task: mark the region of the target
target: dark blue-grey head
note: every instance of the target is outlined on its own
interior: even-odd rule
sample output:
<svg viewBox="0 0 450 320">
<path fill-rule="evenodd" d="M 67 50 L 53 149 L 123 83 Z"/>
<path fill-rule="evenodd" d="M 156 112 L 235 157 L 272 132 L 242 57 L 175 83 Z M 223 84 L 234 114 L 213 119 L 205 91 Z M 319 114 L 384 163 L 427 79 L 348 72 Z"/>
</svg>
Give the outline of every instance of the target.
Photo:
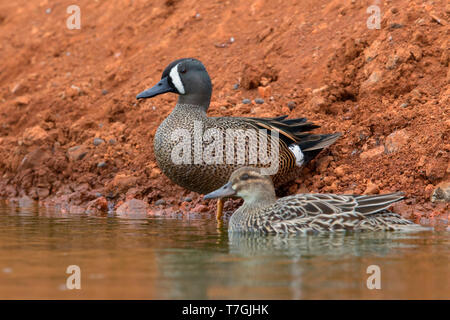
<svg viewBox="0 0 450 320">
<path fill-rule="evenodd" d="M 199 105 L 208 108 L 210 101 L 212 89 L 212 86 L 210 78 L 204 66 L 199 60 L 192 58 L 183 58 L 171 62 L 164 70 L 160 81 L 153 87 L 142 92 L 137 95 L 136 99 L 144 99 L 153 97 L 167 92 L 171 92 L 179 94 L 178 104 L 186 104 Z"/>
</svg>

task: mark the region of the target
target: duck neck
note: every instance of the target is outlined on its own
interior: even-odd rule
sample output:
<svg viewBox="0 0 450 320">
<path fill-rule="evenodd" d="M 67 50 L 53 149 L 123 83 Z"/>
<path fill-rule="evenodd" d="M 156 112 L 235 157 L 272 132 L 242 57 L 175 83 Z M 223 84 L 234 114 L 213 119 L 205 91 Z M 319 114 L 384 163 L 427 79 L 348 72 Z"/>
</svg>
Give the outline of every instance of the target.
<svg viewBox="0 0 450 320">
<path fill-rule="evenodd" d="M 179 95 L 177 105 L 189 105 L 199 109 L 200 110 L 206 113 L 210 105 L 211 93 L 207 93 L 203 92 L 199 94 L 195 94 L 191 93 L 192 94 Z"/>
<path fill-rule="evenodd" d="M 266 186 L 253 190 L 244 196 L 244 202 L 243 207 L 248 209 L 252 208 L 251 212 L 252 211 L 256 211 L 272 204 L 277 200 L 273 186 L 269 188 Z"/>
<path fill-rule="evenodd" d="M 196 115 L 201 117 L 205 117 L 208 107 L 203 105 L 184 103 L 180 102 L 180 98 L 172 112 L 172 114 L 180 114 L 184 116 L 190 115 L 191 116 Z"/>
<path fill-rule="evenodd" d="M 253 221 L 258 218 L 258 216 L 264 208 L 268 207 L 276 201 L 275 193 L 272 194 L 268 194 L 263 198 L 254 197 L 246 198 L 242 206 L 235 211 L 231 217 L 230 222 L 230 230 L 243 231 L 247 230 L 249 227 L 249 225 L 253 225 Z"/>
</svg>

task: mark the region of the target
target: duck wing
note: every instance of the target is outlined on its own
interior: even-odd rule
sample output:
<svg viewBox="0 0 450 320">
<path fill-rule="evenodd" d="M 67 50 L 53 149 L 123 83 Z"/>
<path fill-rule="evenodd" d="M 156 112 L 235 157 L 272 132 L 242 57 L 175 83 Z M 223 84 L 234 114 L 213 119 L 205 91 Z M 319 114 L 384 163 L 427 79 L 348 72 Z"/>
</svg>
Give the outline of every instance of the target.
<svg viewBox="0 0 450 320">
<path fill-rule="evenodd" d="M 273 131 L 277 132 L 280 141 L 280 155 L 283 163 L 283 167 L 289 170 L 297 166 L 301 166 L 305 164 L 315 157 L 320 151 L 334 143 L 341 135 L 341 133 L 327 134 L 314 134 L 309 131 L 321 127 L 309 121 L 305 118 L 286 119 L 287 116 L 272 118 L 239 118 L 258 129 L 267 129 L 269 134 Z"/>
<path fill-rule="evenodd" d="M 265 228 L 270 232 L 284 233 L 289 232 L 308 232 L 358 230 L 366 229 L 375 230 L 393 230 L 398 225 L 408 225 L 413 223 L 408 220 L 404 219 L 400 216 L 387 210 L 392 203 L 402 200 L 404 197 L 402 193 L 392 193 L 381 195 L 346 195 L 324 194 L 300 194 L 282 198 L 270 207 L 263 210 L 261 214 L 265 221 Z"/>
</svg>

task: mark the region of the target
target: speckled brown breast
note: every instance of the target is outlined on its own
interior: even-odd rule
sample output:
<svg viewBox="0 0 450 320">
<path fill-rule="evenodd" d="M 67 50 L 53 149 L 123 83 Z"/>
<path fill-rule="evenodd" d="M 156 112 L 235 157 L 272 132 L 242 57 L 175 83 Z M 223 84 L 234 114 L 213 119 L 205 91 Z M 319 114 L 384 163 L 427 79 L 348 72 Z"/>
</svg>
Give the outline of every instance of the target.
<svg viewBox="0 0 450 320">
<path fill-rule="evenodd" d="M 158 165 L 165 175 L 170 178 L 173 182 L 187 189 L 198 193 L 205 194 L 215 190 L 225 184 L 233 171 L 240 167 L 249 165 L 248 156 L 248 145 L 245 146 L 245 150 L 238 149 L 239 144 L 235 145 L 235 160 L 233 164 L 229 164 L 225 161 L 228 150 L 224 142 L 223 162 L 218 164 L 208 164 L 204 163 L 198 164 L 193 163 L 189 164 L 175 164 L 172 160 L 171 156 L 173 148 L 180 143 L 180 140 L 172 140 L 173 133 L 178 129 L 186 129 L 191 135 L 191 160 L 194 161 L 194 122 L 198 121 L 202 123 L 202 135 L 205 130 L 212 128 L 216 128 L 222 131 L 225 139 L 226 129 L 259 129 L 251 123 L 240 118 L 228 117 L 207 117 L 205 112 L 197 106 L 185 105 L 177 105 L 173 112 L 163 121 L 157 130 L 154 140 L 154 152 Z M 277 174 L 272 177 L 275 185 L 278 186 L 295 178 L 302 168 L 295 165 L 295 159 L 286 146 L 283 141 L 279 140 L 270 143 L 280 143 L 279 163 Z M 244 163 L 237 164 L 240 157 L 244 157 Z M 207 144 L 204 142 L 202 148 L 211 143 L 209 140 Z M 257 163 L 258 167 L 267 166 Z M 270 152 L 270 145 L 268 149 Z"/>
</svg>

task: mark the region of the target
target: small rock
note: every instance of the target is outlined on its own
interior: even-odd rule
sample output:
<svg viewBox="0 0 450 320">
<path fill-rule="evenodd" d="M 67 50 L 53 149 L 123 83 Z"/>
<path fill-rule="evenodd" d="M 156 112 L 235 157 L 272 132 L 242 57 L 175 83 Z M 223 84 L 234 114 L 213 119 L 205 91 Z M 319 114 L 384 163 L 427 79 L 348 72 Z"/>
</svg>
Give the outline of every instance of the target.
<svg viewBox="0 0 450 320">
<path fill-rule="evenodd" d="M 394 56 L 390 56 L 385 66 L 388 70 L 392 70 L 396 68 L 400 59 L 397 55 L 392 55 Z M 379 81 L 374 81 L 377 82 Z"/>
<path fill-rule="evenodd" d="M 156 201 L 155 204 L 157 206 L 161 205 L 165 205 L 166 203 L 167 202 L 163 199 L 160 199 Z"/>
<path fill-rule="evenodd" d="M 312 90 L 312 94 L 315 95 L 321 93 L 325 91 L 329 88 L 328 85 L 324 85 L 324 86 Z"/>
<path fill-rule="evenodd" d="M 369 95 L 373 94 L 373 87 L 375 86 L 382 80 L 383 76 L 383 72 L 379 70 L 374 70 L 366 80 L 362 82 L 360 89 L 360 93 L 363 95 Z"/>
<path fill-rule="evenodd" d="M 400 106 L 400 107 L 405 108 L 409 106 L 409 104 L 405 102 L 406 103 L 402 103 Z"/>
<path fill-rule="evenodd" d="M 448 163 L 444 157 L 438 157 L 440 158 L 435 158 L 428 162 L 425 166 L 425 172 L 426 176 L 431 182 L 435 183 L 445 177 L 448 164 Z"/>
<path fill-rule="evenodd" d="M 260 83 L 262 86 L 266 86 L 270 83 L 270 79 L 269 79 L 265 77 L 261 77 L 260 82 Z"/>
<path fill-rule="evenodd" d="M 69 159 L 69 160 L 74 161 L 81 160 L 87 155 L 88 151 L 87 147 L 86 147 L 82 145 L 78 145 L 70 148 L 67 150 L 67 155 Z"/>
<path fill-rule="evenodd" d="M 83 93 L 80 87 L 73 85 L 71 85 L 67 90 L 67 95 L 70 97 L 74 97 L 78 95 L 82 95 Z"/>
<path fill-rule="evenodd" d="M 19 96 L 14 100 L 14 104 L 17 106 L 21 106 L 28 105 L 30 103 L 31 99 L 29 96 Z"/>
<path fill-rule="evenodd" d="M 296 106 L 296 102 L 294 101 L 289 101 L 287 104 L 288 107 L 291 112 L 293 109 L 295 109 Z"/>
<path fill-rule="evenodd" d="M 105 142 L 103 139 L 99 138 L 94 138 L 93 143 L 96 147 L 97 146 Z"/>
<path fill-rule="evenodd" d="M 99 162 L 97 165 L 98 168 L 101 168 L 106 167 L 107 163 L 105 162 Z"/>
<path fill-rule="evenodd" d="M 235 90 L 239 89 L 239 84 L 237 83 L 233 85 L 233 90 Z"/>
<path fill-rule="evenodd" d="M 101 91 L 102 96 L 103 95 L 107 95 L 109 93 L 108 90 L 104 89 Z"/>
<path fill-rule="evenodd" d="M 403 25 L 398 23 L 393 23 L 388 27 L 391 29 L 396 29 L 403 28 Z"/>
<path fill-rule="evenodd" d="M 98 215 L 107 214 L 108 210 L 108 202 L 106 198 L 102 196 L 99 197 L 89 202 L 87 206 L 86 212 L 91 215 Z"/>
<path fill-rule="evenodd" d="M 436 187 L 433 191 L 431 197 L 431 201 L 434 202 L 450 202 L 450 181 L 444 181 L 446 182 L 442 182 L 436 186 Z"/>
<path fill-rule="evenodd" d="M 117 208 L 116 213 L 117 215 L 122 217 L 137 218 L 146 218 L 148 214 L 149 204 L 141 200 L 136 199 L 132 199 L 125 202 Z"/>
<path fill-rule="evenodd" d="M 123 173 L 118 173 L 111 182 L 109 186 L 109 190 L 111 187 L 116 188 L 117 188 L 119 192 L 123 192 L 136 185 L 138 178 L 133 176 L 128 175 Z"/>
<path fill-rule="evenodd" d="M 385 144 L 386 152 L 389 153 L 397 152 L 402 146 L 406 145 L 409 139 L 409 135 L 405 129 L 401 129 L 403 130 L 398 130 L 390 134 L 386 139 Z"/>
<path fill-rule="evenodd" d="M 109 144 L 114 145 L 118 142 L 114 139 L 110 139 L 109 142 Z"/>
<path fill-rule="evenodd" d="M 251 102 L 251 100 L 249 99 L 243 99 L 242 102 L 244 104 L 250 104 Z"/>
<path fill-rule="evenodd" d="M 313 96 L 313 97 L 310 101 L 311 105 L 313 106 L 315 111 L 320 111 L 322 108 L 327 106 L 327 102 L 325 98 L 319 95 L 315 95 L 317 96 Z"/>
<path fill-rule="evenodd" d="M 183 200 L 186 202 L 191 202 L 192 200 L 192 198 L 191 197 L 187 197 Z"/>
<path fill-rule="evenodd" d="M 13 271 L 13 269 L 8 267 L 6 267 L 1 270 L 5 273 L 12 273 Z"/>
<path fill-rule="evenodd" d="M 150 178 L 153 179 L 154 179 L 160 176 L 161 174 L 161 172 L 159 168 L 153 168 L 150 173 Z"/>
<path fill-rule="evenodd" d="M 385 147 L 383 146 L 379 146 L 361 153 L 360 156 L 361 159 L 366 159 L 375 157 L 380 155 L 384 153 L 385 149 Z"/>
<path fill-rule="evenodd" d="M 40 144 L 41 143 L 48 139 L 49 136 L 47 132 L 39 126 L 34 126 L 34 127 L 26 129 L 23 135 L 23 143 L 26 145 Z"/>
<path fill-rule="evenodd" d="M 347 169 L 348 168 L 344 165 L 343 165 L 336 167 L 334 171 L 337 177 L 341 177 L 340 178 L 346 175 Z"/>
<path fill-rule="evenodd" d="M 264 99 L 258 98 L 256 98 L 255 101 L 256 104 L 263 104 L 264 103 Z"/>
<path fill-rule="evenodd" d="M 266 86 L 266 87 L 259 86 L 258 88 L 258 92 L 262 99 L 263 98 L 267 98 L 271 96 L 272 94 L 272 90 L 270 86 Z"/>
<path fill-rule="evenodd" d="M 364 194 L 377 194 L 379 193 L 379 189 L 377 185 L 369 181 L 367 184 L 366 191 L 365 189 Z"/>
</svg>

